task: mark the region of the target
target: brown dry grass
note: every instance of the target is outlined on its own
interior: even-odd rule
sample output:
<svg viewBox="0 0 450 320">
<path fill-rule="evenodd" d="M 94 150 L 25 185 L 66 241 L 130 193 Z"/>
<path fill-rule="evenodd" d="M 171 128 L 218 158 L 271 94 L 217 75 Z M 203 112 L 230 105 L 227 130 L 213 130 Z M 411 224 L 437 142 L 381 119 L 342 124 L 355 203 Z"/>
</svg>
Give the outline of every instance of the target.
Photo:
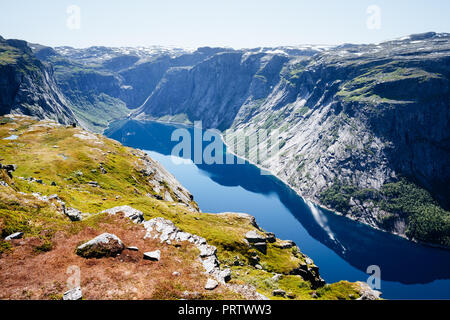
<svg viewBox="0 0 450 320">
<path fill-rule="evenodd" d="M 13 249 L 10 253 L 3 254 L 0 258 L 0 299 L 60 299 L 63 293 L 68 289 L 66 283 L 71 274 L 66 274 L 68 266 L 78 266 L 81 271 L 81 286 L 84 299 L 159 299 L 204 298 L 209 299 L 224 298 L 233 298 L 237 296 L 221 286 L 213 292 L 206 292 L 203 288 L 207 278 L 198 259 L 198 250 L 189 243 L 184 243 L 179 247 L 164 244 L 152 239 L 143 239 L 145 232 L 144 227 L 133 224 L 123 217 L 115 216 L 100 224 L 100 229 L 86 227 L 75 234 L 59 231 L 52 238 L 52 250 L 48 252 L 37 252 L 35 248 L 44 241 L 36 237 L 12 241 Z M 99 259 L 84 259 L 74 253 L 76 246 L 104 232 L 116 234 L 127 246 L 138 246 L 139 252 L 124 250 L 119 256 Z M 157 262 L 143 260 L 143 252 L 157 250 L 161 250 L 161 260 Z M 180 272 L 179 276 L 171 275 L 175 271 Z M 185 291 L 191 292 L 187 297 Z"/>
</svg>

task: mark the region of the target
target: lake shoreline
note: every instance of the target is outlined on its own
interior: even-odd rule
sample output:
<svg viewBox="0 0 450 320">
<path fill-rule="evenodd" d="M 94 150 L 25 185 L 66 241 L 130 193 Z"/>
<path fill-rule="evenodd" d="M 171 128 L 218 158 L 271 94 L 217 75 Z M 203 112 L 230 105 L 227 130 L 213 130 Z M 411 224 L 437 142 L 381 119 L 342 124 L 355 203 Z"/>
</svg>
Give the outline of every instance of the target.
<svg viewBox="0 0 450 320">
<path fill-rule="evenodd" d="M 323 210 L 326 210 L 338 216 L 369 227 L 375 230 L 401 238 L 417 245 L 449 251 L 450 247 L 427 243 L 408 238 L 405 235 L 394 232 L 390 232 L 369 224 L 364 223 L 352 217 L 347 216 L 321 203 L 316 200 L 302 194 L 301 191 L 297 190 L 293 187 L 284 179 L 279 176 L 272 170 L 266 168 L 243 156 L 239 155 L 232 151 L 230 147 L 226 142 L 224 138 L 224 134 L 218 130 L 222 143 L 226 146 L 226 151 L 238 158 L 246 161 L 250 164 L 258 168 L 259 170 L 267 172 L 272 176 L 277 179 L 294 192 L 307 204 L 309 203 Z M 181 126 L 187 128 L 195 128 L 195 124 L 173 121 L 168 121 L 157 119 L 147 118 L 141 119 L 125 118 L 121 120 L 131 120 L 145 123 L 146 122 L 153 122 L 166 125 Z"/>
</svg>

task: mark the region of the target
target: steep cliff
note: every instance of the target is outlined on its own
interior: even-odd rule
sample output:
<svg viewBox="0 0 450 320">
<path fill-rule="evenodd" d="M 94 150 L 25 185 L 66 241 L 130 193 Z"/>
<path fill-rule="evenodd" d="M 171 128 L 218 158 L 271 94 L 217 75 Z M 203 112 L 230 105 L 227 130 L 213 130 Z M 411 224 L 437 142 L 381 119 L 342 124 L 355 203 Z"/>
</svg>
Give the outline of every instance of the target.
<svg viewBox="0 0 450 320">
<path fill-rule="evenodd" d="M 278 52 L 238 52 L 218 54 L 190 68 L 169 70 L 145 104 L 133 114 L 138 118 L 161 118 L 182 114 L 190 121 L 201 120 L 206 128 L 228 129 L 230 135 L 244 131 L 265 129 L 279 132 L 280 151 L 268 158 L 253 159 L 257 146 L 249 146 L 242 155 L 272 171 L 304 196 L 335 210 L 353 219 L 417 240 L 445 246 L 450 246 L 449 198 L 450 150 L 449 122 L 450 117 L 449 71 L 450 61 L 450 35 L 429 33 L 373 45 L 345 45 L 331 48 L 312 56 L 292 56 Z"/>
<path fill-rule="evenodd" d="M 6 40 L 0 37 L 0 114 L 15 113 L 30 115 L 43 119 L 45 118 L 54 119 L 62 123 L 72 123 L 76 122 L 75 117 L 55 81 L 52 69 L 46 66 L 36 59 L 25 41 L 17 40 Z"/>
</svg>

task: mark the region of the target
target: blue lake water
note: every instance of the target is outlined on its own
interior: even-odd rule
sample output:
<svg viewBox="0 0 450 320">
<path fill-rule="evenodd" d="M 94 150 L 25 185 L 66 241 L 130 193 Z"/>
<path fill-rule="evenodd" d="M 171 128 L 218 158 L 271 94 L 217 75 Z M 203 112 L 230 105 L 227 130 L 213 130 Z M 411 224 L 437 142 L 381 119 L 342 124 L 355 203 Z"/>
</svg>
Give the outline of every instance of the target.
<svg viewBox="0 0 450 320">
<path fill-rule="evenodd" d="M 378 265 L 381 270 L 381 290 L 385 299 L 450 299 L 450 251 L 420 245 L 384 232 L 379 231 L 337 215 L 306 202 L 276 177 L 269 175 L 262 175 L 258 168 L 247 162 L 240 164 L 195 164 L 191 161 L 175 162 L 171 156 L 172 149 L 178 142 L 171 141 L 171 133 L 180 126 L 171 125 L 154 122 L 141 122 L 130 120 L 115 122 L 105 131 L 106 135 L 126 145 L 147 151 L 150 156 L 164 165 L 193 195 L 203 212 L 215 213 L 228 211 L 248 213 L 256 217 L 258 223 L 263 229 L 275 233 L 278 238 L 293 240 L 305 254 L 311 257 L 319 267 L 322 277 L 329 283 L 342 280 L 355 281 L 366 281 L 370 275 L 365 272 L 370 265 Z M 192 134 L 193 128 L 187 128 Z"/>
</svg>

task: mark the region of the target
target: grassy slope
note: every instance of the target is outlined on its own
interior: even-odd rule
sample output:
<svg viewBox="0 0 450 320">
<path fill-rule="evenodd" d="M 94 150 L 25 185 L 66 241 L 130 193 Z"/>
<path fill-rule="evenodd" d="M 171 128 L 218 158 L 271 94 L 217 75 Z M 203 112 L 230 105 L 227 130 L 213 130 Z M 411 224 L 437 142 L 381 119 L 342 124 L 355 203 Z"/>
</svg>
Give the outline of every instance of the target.
<svg viewBox="0 0 450 320">
<path fill-rule="evenodd" d="M 172 202 L 160 201 L 145 195 L 155 193 L 145 177 L 136 167 L 137 158 L 132 149 L 125 147 L 114 141 L 100 136 L 98 142 L 79 139 L 73 136 L 82 130 L 75 128 L 46 126 L 28 118 L 15 121 L 3 118 L 0 122 L 0 161 L 4 164 L 14 164 L 18 166 L 11 180 L 3 170 L 0 178 L 14 188 L 0 186 L 0 231 L 2 237 L 18 231 L 26 232 L 24 243 L 0 241 L 0 279 L 6 277 L 19 259 L 31 264 L 52 261 L 49 257 L 58 253 L 59 262 L 54 271 L 54 278 L 38 279 L 23 283 L 26 277 L 3 288 L 2 298 L 57 298 L 64 290 L 65 268 L 74 262 L 81 265 L 82 273 L 93 274 L 105 271 L 97 263 L 87 264 L 77 259 L 74 252 L 76 241 L 87 240 L 107 230 L 112 230 L 126 239 L 131 234 L 125 232 L 131 226 L 124 222 L 114 222 L 103 214 L 93 215 L 81 222 L 72 222 L 57 210 L 58 205 L 40 201 L 28 194 L 38 191 L 44 195 L 57 194 L 68 206 L 76 208 L 83 212 L 96 213 L 105 209 L 121 205 L 129 205 L 144 212 L 146 218 L 163 217 L 172 221 L 182 230 L 199 235 L 218 248 L 218 257 L 223 267 L 230 267 L 234 273 L 232 283 L 240 284 L 251 283 L 265 296 L 270 296 L 273 289 L 280 288 L 292 293 L 299 299 L 313 299 L 311 285 L 299 276 L 286 275 L 305 258 L 294 249 L 280 249 L 269 243 L 267 255 L 259 254 L 263 270 L 257 270 L 249 264 L 249 258 L 254 251 L 245 244 L 244 234 L 254 228 L 247 219 L 233 215 L 220 215 L 188 212 L 185 207 Z M 200 282 L 191 279 L 203 279 L 201 271 L 183 280 L 174 280 L 169 272 L 176 265 L 185 269 L 200 270 L 190 252 L 197 249 L 182 245 L 181 251 L 175 254 L 170 246 L 149 242 L 141 245 L 154 249 L 158 246 L 172 258 L 167 263 L 172 267 L 162 272 L 146 296 L 138 286 L 124 285 L 120 293 L 111 298 L 180 298 L 183 291 L 194 290 L 200 292 L 200 298 L 215 299 L 241 297 L 224 288 L 205 293 Z M 316 290 L 317 299 L 347 299 L 360 297 L 356 285 L 345 281 Z M 82 278 L 82 287 L 86 288 L 86 298 L 102 298 L 94 284 L 94 278 Z M 129 280 L 116 274 L 111 280 L 97 279 L 105 291 Z M 133 281 L 141 283 L 148 275 L 141 267 L 139 262 L 129 265 L 141 277 Z M 123 266 L 120 258 L 108 258 L 109 268 L 118 272 Z M 44 184 L 23 180 L 17 177 L 42 179 Z M 278 283 L 271 279 L 275 273 L 285 274 Z M 14 286 L 26 285 L 27 289 L 22 296 Z M 87 185 L 88 181 L 97 181 L 101 187 L 97 188 Z M 233 264 L 237 255 L 244 264 L 237 267 Z M 12 134 L 20 136 L 17 140 L 2 140 Z M 102 175 L 99 169 L 100 161 L 108 173 Z M 137 287 L 138 293 L 129 290 Z M 55 182 L 57 186 L 51 186 L 51 182 Z M 161 286 L 165 290 L 155 290 Z M 7 286 L 6 280 L 0 282 Z M 52 285 L 55 280 L 59 286 Z"/>
<path fill-rule="evenodd" d="M 14 64 L 20 56 L 20 50 L 6 44 L 1 44 L 0 42 L 0 65 L 3 65 Z"/>
</svg>

